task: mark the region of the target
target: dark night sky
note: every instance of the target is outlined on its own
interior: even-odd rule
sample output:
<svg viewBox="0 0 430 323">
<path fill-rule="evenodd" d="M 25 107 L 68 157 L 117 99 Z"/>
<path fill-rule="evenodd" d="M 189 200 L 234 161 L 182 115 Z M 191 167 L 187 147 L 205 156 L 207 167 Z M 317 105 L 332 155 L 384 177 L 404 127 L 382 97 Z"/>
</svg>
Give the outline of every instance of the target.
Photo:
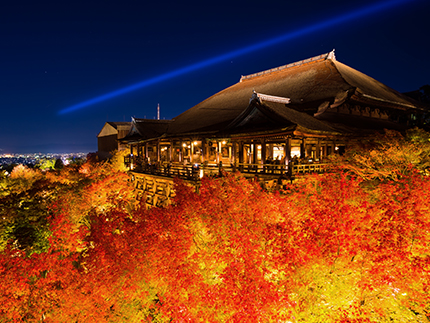
<svg viewBox="0 0 430 323">
<path fill-rule="evenodd" d="M 161 118 L 172 118 L 219 91 L 239 81 L 240 76 L 279 66 L 328 52 L 335 48 L 337 59 L 401 92 L 411 91 L 430 83 L 430 0 L 366 0 L 236 1 L 232 0 L 206 1 L 78 1 L 24 1 L 16 0 L 0 5 L 0 51 L 1 55 L 0 100 L 1 112 L 0 153 L 41 152 L 93 152 L 97 150 L 97 135 L 106 121 L 130 121 L 132 116 L 140 118 L 155 118 L 157 103 L 161 108 Z M 319 25 L 313 30 L 270 46 L 260 48 L 116 97 L 66 113 L 61 113 L 65 109 L 119 89 L 201 62 L 284 35 Z M 359 10 L 380 2 L 389 4 L 381 8 L 364 12 Z M 333 18 L 346 18 L 334 23 Z"/>
</svg>

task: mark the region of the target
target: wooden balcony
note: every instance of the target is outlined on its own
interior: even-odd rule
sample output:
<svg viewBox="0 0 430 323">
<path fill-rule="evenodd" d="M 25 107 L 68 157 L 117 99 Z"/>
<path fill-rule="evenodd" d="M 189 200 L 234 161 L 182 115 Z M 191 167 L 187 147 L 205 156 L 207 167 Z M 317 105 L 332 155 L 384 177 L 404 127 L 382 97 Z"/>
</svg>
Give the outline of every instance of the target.
<svg viewBox="0 0 430 323">
<path fill-rule="evenodd" d="M 173 178 L 175 177 L 192 181 L 198 181 L 204 176 L 210 176 L 214 177 L 221 176 L 223 172 L 239 172 L 247 177 L 257 177 L 262 180 L 267 180 L 279 178 L 293 179 L 297 174 L 314 173 L 320 173 L 324 172 L 328 164 L 322 162 L 290 163 L 290 170 L 288 165 L 272 164 L 249 164 L 245 163 L 233 165 L 215 164 L 193 164 L 171 163 L 166 162 L 162 163 L 148 163 L 142 162 L 132 156 L 126 156 L 124 161 L 127 168 L 134 172 L 139 173 Z"/>
</svg>

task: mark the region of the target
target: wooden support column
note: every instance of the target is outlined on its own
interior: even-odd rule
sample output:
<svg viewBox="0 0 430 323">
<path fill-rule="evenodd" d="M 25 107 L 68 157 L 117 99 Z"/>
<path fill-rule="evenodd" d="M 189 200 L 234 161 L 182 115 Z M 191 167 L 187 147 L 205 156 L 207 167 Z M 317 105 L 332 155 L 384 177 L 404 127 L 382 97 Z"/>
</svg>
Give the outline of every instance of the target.
<svg viewBox="0 0 430 323">
<path fill-rule="evenodd" d="M 209 141 L 206 145 L 206 140 L 205 143 L 205 151 L 204 149 L 205 161 L 206 159 L 209 163 L 210 159 L 210 152 L 211 146 L 209 146 Z"/>
<path fill-rule="evenodd" d="M 173 158 L 174 146 L 173 148 L 174 144 L 174 141 L 172 140 L 170 141 L 169 156 L 169 162 L 172 162 Z"/>
<path fill-rule="evenodd" d="M 202 138 L 201 141 L 201 160 L 203 164 L 207 159 L 206 157 L 206 153 L 207 147 L 206 142 L 204 138 Z"/>
<path fill-rule="evenodd" d="M 232 161 L 233 171 L 235 172 L 237 168 L 236 166 L 237 154 L 237 143 L 233 142 L 232 143 L 232 148 L 231 146 L 232 152 L 232 158 L 231 163 Z"/>
<path fill-rule="evenodd" d="M 157 140 L 157 162 L 160 163 L 161 159 L 160 143 L 160 140 Z"/>
<path fill-rule="evenodd" d="M 300 149 L 300 158 L 306 158 L 306 139 L 304 138 L 303 137 L 301 142 Z"/>
<path fill-rule="evenodd" d="M 318 137 L 316 147 L 315 158 L 316 159 L 320 159 L 321 157 L 321 141 Z"/>
<path fill-rule="evenodd" d="M 287 165 L 286 171 L 285 171 L 291 178 L 292 174 L 291 153 L 291 151 L 292 138 L 289 136 L 288 136 L 285 138 L 284 155 L 284 165 Z"/>
<path fill-rule="evenodd" d="M 239 148 L 238 155 L 239 159 L 238 161 L 240 165 L 239 166 L 239 171 L 243 171 L 244 154 L 244 148 L 243 150 L 244 145 L 243 141 L 239 141 Z"/>
<path fill-rule="evenodd" d="M 287 165 L 291 159 L 291 143 L 292 139 L 289 135 L 286 139 L 284 148 L 284 152 L 286 163 Z"/>
<path fill-rule="evenodd" d="M 324 158 L 327 154 L 326 148 L 326 144 L 327 143 L 323 142 L 321 144 L 321 158 Z"/>
<path fill-rule="evenodd" d="M 334 141 L 330 144 L 331 150 L 331 154 L 334 154 L 335 152 L 335 145 Z"/>
<path fill-rule="evenodd" d="M 253 157 L 252 164 L 257 164 L 257 145 L 254 141 L 253 143 Z"/>
<path fill-rule="evenodd" d="M 261 148 L 262 146 L 261 155 L 262 163 L 265 164 L 266 162 L 266 144 L 265 139 L 262 139 L 261 142 Z M 263 166 L 263 172 L 265 172 L 265 166 Z"/>
</svg>

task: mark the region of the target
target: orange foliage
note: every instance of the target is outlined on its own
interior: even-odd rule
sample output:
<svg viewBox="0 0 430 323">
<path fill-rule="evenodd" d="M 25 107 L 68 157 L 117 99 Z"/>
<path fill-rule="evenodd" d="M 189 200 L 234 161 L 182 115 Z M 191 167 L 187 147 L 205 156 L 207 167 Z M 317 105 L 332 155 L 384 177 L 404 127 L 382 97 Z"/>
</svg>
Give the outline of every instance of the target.
<svg viewBox="0 0 430 323">
<path fill-rule="evenodd" d="M 85 175 L 93 179 L 82 191 L 89 223 L 89 232 L 75 222 L 70 205 L 83 199 L 71 195 L 52 206 L 50 222 L 52 233 L 49 250 L 39 255 L 26 256 L 11 247 L 0 255 L 0 321 L 93 322 L 185 322 L 353 322 L 424 321 L 430 318 L 430 178 L 412 170 L 405 176 L 381 183 L 372 190 L 364 189 L 362 180 L 340 173 L 305 177 L 281 193 L 267 193 L 256 184 L 236 175 L 230 175 L 217 179 L 204 178 L 198 194 L 182 182 L 177 181 L 175 206 L 147 210 L 143 207 L 132 211 L 124 206 L 131 201 L 132 192 L 124 175 L 86 166 Z"/>
</svg>

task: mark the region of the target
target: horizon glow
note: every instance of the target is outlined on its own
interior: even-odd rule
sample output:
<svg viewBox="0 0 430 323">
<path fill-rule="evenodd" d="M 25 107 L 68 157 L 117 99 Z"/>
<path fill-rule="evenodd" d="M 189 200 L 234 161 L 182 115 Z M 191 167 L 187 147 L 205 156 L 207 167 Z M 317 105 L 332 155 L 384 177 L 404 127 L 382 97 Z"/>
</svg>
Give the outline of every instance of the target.
<svg viewBox="0 0 430 323">
<path fill-rule="evenodd" d="M 63 109 L 58 112 L 60 115 L 69 113 L 128 93 L 173 78 L 234 58 L 268 47 L 291 40 L 295 38 L 323 30 L 352 20 L 378 13 L 393 7 L 399 6 L 403 4 L 410 4 L 413 0 L 390 0 L 380 2 L 367 6 L 324 20 L 303 28 L 283 34 L 279 36 L 220 55 L 162 74 L 122 88 L 104 94 Z"/>
</svg>

